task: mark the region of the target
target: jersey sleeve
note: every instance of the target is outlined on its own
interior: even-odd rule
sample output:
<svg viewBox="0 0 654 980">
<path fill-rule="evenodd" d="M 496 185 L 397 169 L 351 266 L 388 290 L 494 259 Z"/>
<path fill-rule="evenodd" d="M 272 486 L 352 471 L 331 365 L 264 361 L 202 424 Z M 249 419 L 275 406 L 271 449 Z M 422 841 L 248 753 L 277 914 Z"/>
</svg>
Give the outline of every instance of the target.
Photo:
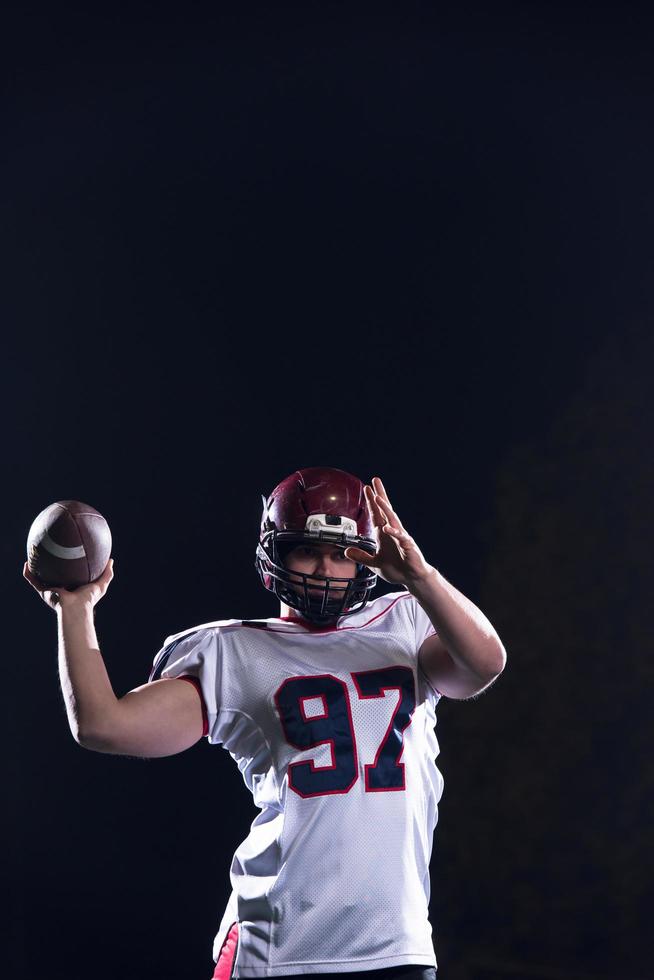
<svg viewBox="0 0 654 980">
<path fill-rule="evenodd" d="M 215 741 L 211 735 L 215 734 L 220 707 L 219 632 L 216 630 L 208 630 L 204 629 L 178 638 L 169 638 L 155 657 L 150 675 L 149 683 L 161 679 L 178 679 L 192 682 L 201 698 L 204 723 L 203 735 L 208 736 L 210 742 Z"/>
<path fill-rule="evenodd" d="M 415 640 L 417 654 L 424 641 L 429 637 L 437 634 L 437 632 L 423 608 L 413 596 L 409 596 L 406 605 L 408 615 Z"/>
<path fill-rule="evenodd" d="M 418 659 L 420 649 L 425 640 L 432 636 L 437 635 L 437 631 L 422 607 L 411 594 L 404 604 L 409 622 L 409 626 L 415 643 L 415 653 L 418 672 L 426 691 L 438 701 L 442 697 L 441 693 L 432 683 L 422 669 Z"/>
</svg>

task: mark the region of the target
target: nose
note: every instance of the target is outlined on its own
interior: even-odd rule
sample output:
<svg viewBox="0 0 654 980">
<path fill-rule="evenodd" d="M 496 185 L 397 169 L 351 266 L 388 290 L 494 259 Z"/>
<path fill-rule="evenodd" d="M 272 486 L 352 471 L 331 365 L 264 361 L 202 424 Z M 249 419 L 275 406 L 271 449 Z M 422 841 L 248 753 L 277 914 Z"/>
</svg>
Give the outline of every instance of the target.
<svg viewBox="0 0 654 980">
<path fill-rule="evenodd" d="M 316 564 L 315 571 L 316 573 L 325 577 L 329 577 L 333 574 L 332 570 L 333 568 L 330 556 L 323 554 L 321 554 Z"/>
<path fill-rule="evenodd" d="M 326 551 L 315 555 L 312 570 L 310 574 L 329 578 L 340 577 L 342 573 L 338 562 L 334 560 L 333 556 L 330 552 Z"/>
</svg>

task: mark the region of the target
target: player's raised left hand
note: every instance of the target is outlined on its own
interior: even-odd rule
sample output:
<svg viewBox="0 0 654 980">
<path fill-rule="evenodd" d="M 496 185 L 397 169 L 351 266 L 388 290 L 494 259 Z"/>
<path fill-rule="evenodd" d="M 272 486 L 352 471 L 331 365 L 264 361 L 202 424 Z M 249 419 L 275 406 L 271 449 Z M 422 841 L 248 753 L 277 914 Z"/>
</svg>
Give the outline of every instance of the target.
<svg viewBox="0 0 654 980">
<path fill-rule="evenodd" d="M 376 571 L 379 576 L 390 583 L 407 585 L 407 587 L 425 578 L 434 571 L 433 566 L 429 565 L 414 540 L 404 528 L 398 516 L 392 507 L 388 495 L 380 478 L 374 476 L 371 486 L 365 486 L 364 490 L 368 507 L 375 530 L 377 550 L 374 556 L 356 547 L 345 548 L 345 556 Z"/>
</svg>

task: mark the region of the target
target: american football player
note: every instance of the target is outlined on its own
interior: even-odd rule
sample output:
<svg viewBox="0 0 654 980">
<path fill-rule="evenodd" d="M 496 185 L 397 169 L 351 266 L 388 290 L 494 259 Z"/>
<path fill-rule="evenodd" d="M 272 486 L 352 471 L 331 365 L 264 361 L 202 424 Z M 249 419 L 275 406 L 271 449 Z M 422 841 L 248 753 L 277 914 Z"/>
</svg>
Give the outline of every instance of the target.
<svg viewBox="0 0 654 980">
<path fill-rule="evenodd" d="M 365 485 L 354 475 L 333 468 L 313 467 L 291 473 L 265 499 L 255 562 L 262 584 L 281 601 L 279 617 L 211 622 L 168 636 L 155 658 L 148 683 L 116 698 L 100 654 L 92 608 L 105 593 L 114 574 L 111 562 L 100 579 L 75 591 L 45 589 L 25 570 L 24 575 L 58 613 L 60 676 L 71 730 L 78 743 L 95 751 L 147 757 L 171 755 L 187 749 L 203 736 L 230 751 L 260 812 L 234 855 L 230 872 L 232 893 L 214 941 L 215 979 L 365 974 L 367 980 L 427 980 L 435 975 L 436 960 L 428 913 L 430 856 L 443 780 L 434 762 L 439 750 L 434 731 L 439 698 L 469 699 L 487 688 L 503 670 L 507 656 L 497 633 L 483 613 L 430 564 L 395 512 L 381 478 Z M 397 588 L 375 599 L 371 597 L 378 576 Z"/>
</svg>

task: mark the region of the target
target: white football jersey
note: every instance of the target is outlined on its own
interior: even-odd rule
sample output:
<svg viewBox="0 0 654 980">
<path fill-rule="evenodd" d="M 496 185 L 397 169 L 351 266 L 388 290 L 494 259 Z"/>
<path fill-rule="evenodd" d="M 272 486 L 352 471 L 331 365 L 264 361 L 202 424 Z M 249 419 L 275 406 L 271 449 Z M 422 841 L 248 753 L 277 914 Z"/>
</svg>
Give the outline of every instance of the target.
<svg viewBox="0 0 654 980">
<path fill-rule="evenodd" d="M 223 745 L 235 760 L 260 812 L 233 858 L 230 874 L 233 892 L 214 943 L 216 960 L 231 924 L 240 923 L 235 977 L 272 977 L 289 974 L 364 971 L 408 964 L 434 966 L 435 958 L 428 915 L 430 855 L 443 779 L 436 766 L 435 708 L 439 698 L 418 666 L 418 651 L 425 638 L 435 632 L 425 612 L 407 591 L 378 597 L 357 613 L 340 619 L 335 627 L 311 627 L 302 621 L 277 619 L 209 623 L 170 637 L 155 659 L 150 680 L 188 675 L 198 678 L 206 708 L 210 743 Z"/>
</svg>

